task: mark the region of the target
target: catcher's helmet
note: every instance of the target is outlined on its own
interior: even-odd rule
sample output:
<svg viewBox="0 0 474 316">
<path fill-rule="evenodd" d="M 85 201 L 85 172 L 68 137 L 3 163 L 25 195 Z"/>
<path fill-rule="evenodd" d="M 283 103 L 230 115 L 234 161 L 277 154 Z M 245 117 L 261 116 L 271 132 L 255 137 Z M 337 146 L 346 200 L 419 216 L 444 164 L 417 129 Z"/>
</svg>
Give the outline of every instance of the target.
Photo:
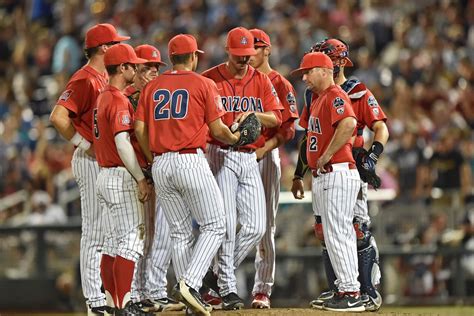
<svg viewBox="0 0 474 316">
<path fill-rule="evenodd" d="M 333 62 L 334 66 L 334 73 L 336 74 L 340 71 L 340 66 L 346 66 L 350 67 L 354 65 L 349 58 L 349 47 L 346 43 L 338 39 L 332 38 L 330 39 L 326 39 L 322 41 L 318 42 L 311 47 L 309 52 L 322 52 L 330 57 Z"/>
</svg>

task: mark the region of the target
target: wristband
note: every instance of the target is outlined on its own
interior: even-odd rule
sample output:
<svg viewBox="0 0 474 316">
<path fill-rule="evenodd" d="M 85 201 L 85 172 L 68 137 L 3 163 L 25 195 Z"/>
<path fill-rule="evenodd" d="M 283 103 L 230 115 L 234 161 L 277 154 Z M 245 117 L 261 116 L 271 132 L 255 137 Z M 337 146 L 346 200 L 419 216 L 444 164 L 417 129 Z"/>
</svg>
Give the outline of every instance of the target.
<svg viewBox="0 0 474 316">
<path fill-rule="evenodd" d="M 91 143 L 88 141 L 77 132 L 76 132 L 72 138 L 71 138 L 70 142 L 76 146 L 76 147 L 80 148 L 85 151 L 86 151 L 91 147 Z"/>
<path fill-rule="evenodd" d="M 303 177 L 296 175 L 295 175 L 293 179 L 292 180 L 292 181 L 299 180 L 303 180 Z"/>
<path fill-rule="evenodd" d="M 380 142 L 376 141 L 374 141 L 369 151 L 368 156 L 374 160 L 375 161 L 377 161 L 384 149 L 384 147 Z"/>
</svg>

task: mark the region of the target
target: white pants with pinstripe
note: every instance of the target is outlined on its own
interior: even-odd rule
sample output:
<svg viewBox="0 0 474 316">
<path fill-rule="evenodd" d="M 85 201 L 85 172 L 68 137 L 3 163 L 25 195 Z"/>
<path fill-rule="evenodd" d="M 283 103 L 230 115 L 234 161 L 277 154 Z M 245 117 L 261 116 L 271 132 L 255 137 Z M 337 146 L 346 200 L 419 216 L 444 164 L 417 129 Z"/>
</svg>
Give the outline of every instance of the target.
<svg viewBox="0 0 474 316">
<path fill-rule="evenodd" d="M 208 155 L 209 163 L 214 174 L 224 199 L 224 206 L 226 217 L 226 235 L 223 243 L 218 253 L 218 282 L 221 297 L 233 292 L 237 293 L 235 270 L 250 252 L 255 248 L 262 238 L 265 232 L 266 224 L 265 196 L 262 182 L 255 153 L 248 153 L 222 149 L 214 145 L 210 145 Z M 236 235 L 237 221 L 242 226 Z"/>
<path fill-rule="evenodd" d="M 337 288 L 342 292 L 350 292 L 359 291 L 360 287 L 358 280 L 358 260 L 357 253 L 356 234 L 353 227 L 354 209 L 356 202 L 357 196 L 361 187 L 361 183 L 358 171 L 355 169 L 349 169 L 347 163 L 333 165 L 333 167 L 339 169 L 313 178 L 312 185 L 312 196 L 314 215 L 321 215 L 325 243 L 328 251 L 329 256 L 337 278 L 336 283 Z"/>
<path fill-rule="evenodd" d="M 358 197 L 355 207 L 355 216 L 361 219 L 363 223 L 366 223 L 368 227 L 369 226 L 370 226 L 371 221 L 368 212 L 368 206 L 367 202 L 368 192 L 368 184 L 362 181 L 361 182 L 361 191 L 360 198 Z"/>
<path fill-rule="evenodd" d="M 255 277 L 255 281 L 252 293 L 253 297 L 258 293 L 262 293 L 270 296 L 274 282 L 275 274 L 275 261 L 276 257 L 274 236 L 276 228 L 275 221 L 278 209 L 280 188 L 281 168 L 279 152 L 277 147 L 270 152 L 266 153 L 264 157 L 259 162 L 259 168 L 265 192 L 266 206 L 266 232 L 257 247 L 255 262 L 255 266 L 256 272 Z"/>
<path fill-rule="evenodd" d="M 157 199 L 154 211 L 154 221 L 150 232 L 147 227 L 147 233 L 151 233 L 151 240 L 145 242 L 151 242 L 144 256 L 140 262 L 136 274 L 137 300 L 143 300 L 147 298 L 156 299 L 167 298 L 167 273 L 171 260 L 171 244 L 170 229 L 161 206 Z"/>
<path fill-rule="evenodd" d="M 88 155 L 81 149 L 77 148 L 74 153 L 71 164 L 73 174 L 80 190 L 81 207 L 82 229 L 80 248 L 80 262 L 81 282 L 83 293 L 87 301 L 85 302 L 92 307 L 97 307 L 106 305 L 105 295 L 101 291 L 100 265 L 102 248 L 105 236 L 103 229 L 103 213 L 97 199 L 96 190 L 96 182 L 99 171 L 99 167 L 96 160 Z"/>
<path fill-rule="evenodd" d="M 155 157 L 152 170 L 157 199 L 161 204 L 166 218 L 170 227 L 172 246 L 172 261 L 177 281 L 183 279 L 192 289 L 199 290 L 202 284 L 202 280 L 221 244 L 225 233 L 225 220 L 222 196 L 203 152 L 199 150 L 198 154 L 190 154 L 168 153 Z M 195 243 L 192 226 L 192 217 L 196 220 L 200 227 L 200 235 Z"/>
<path fill-rule="evenodd" d="M 119 256 L 131 261 L 136 262 L 140 259 L 143 254 L 145 234 L 144 215 L 144 204 L 138 200 L 138 184 L 125 167 L 116 167 L 114 168 L 102 168 L 97 179 L 97 195 L 106 216 L 106 225 L 104 225 L 106 237 L 103 253 L 114 257 Z"/>
</svg>

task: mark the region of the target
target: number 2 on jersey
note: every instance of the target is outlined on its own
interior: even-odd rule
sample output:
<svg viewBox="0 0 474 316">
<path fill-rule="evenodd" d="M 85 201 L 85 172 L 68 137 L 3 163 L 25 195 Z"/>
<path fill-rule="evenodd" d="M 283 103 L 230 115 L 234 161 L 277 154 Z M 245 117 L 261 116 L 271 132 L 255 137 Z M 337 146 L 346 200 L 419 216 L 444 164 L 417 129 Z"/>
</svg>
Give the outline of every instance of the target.
<svg viewBox="0 0 474 316">
<path fill-rule="evenodd" d="M 309 149 L 311 151 L 318 151 L 318 145 L 317 147 L 318 140 L 316 136 L 310 136 L 309 140 L 310 144 Z"/>
<path fill-rule="evenodd" d="M 187 114 L 188 107 L 189 95 L 188 91 L 184 89 L 180 89 L 176 90 L 171 93 L 169 90 L 164 89 L 160 89 L 155 91 L 153 95 L 153 99 L 156 103 L 154 111 L 154 120 L 164 120 L 172 118 L 175 119 L 183 119 Z"/>
</svg>

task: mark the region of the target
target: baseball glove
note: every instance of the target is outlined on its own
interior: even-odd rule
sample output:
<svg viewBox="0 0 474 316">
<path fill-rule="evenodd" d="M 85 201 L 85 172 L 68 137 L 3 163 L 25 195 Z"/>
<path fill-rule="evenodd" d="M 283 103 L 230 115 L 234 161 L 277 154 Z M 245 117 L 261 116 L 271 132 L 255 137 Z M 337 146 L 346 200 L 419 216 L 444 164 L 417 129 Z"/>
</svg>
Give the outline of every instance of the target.
<svg viewBox="0 0 474 316">
<path fill-rule="evenodd" d="M 368 153 L 364 148 L 360 147 L 355 147 L 357 148 L 353 148 L 353 156 L 355 160 L 358 171 L 362 180 L 363 181 L 371 185 L 375 189 L 379 188 L 381 184 L 381 180 L 379 176 L 375 173 L 375 162 L 369 158 Z"/>
<path fill-rule="evenodd" d="M 240 137 L 238 141 L 232 147 L 238 147 L 250 144 L 256 141 L 260 135 L 261 131 L 261 123 L 255 113 L 251 113 L 242 121 L 240 123 L 236 128 L 231 128 L 232 132 L 240 131 Z"/>
</svg>

